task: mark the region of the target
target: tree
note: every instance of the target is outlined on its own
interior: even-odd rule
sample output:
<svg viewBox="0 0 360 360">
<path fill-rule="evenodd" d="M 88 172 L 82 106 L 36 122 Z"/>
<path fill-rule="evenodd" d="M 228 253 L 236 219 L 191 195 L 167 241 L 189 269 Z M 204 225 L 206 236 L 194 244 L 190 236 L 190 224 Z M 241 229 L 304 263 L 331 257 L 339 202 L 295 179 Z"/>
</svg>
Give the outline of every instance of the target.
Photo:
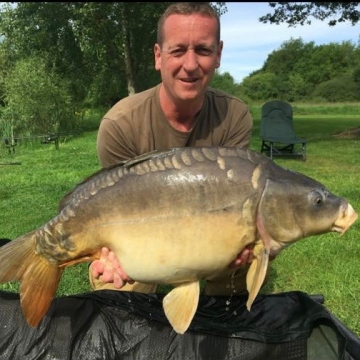
<svg viewBox="0 0 360 360">
<path fill-rule="evenodd" d="M 353 80 L 352 76 L 346 74 L 334 78 L 328 81 L 323 82 L 316 87 L 313 94 L 315 98 L 320 98 L 318 99 L 333 102 L 358 101 L 360 101 L 360 96 L 357 88 L 357 84 Z"/>
<path fill-rule="evenodd" d="M 73 103 L 68 90 L 68 83 L 54 72 L 48 70 L 43 59 L 36 57 L 30 57 L 25 60 L 18 61 L 13 69 L 5 79 L 5 100 L 6 106 L 2 113 L 1 126 L 6 137 L 12 137 L 14 134 L 19 135 L 30 135 L 62 132 L 76 129 L 75 111 Z"/>
<path fill-rule="evenodd" d="M 271 23 L 278 24 L 286 22 L 290 27 L 298 25 L 311 24 L 311 17 L 322 21 L 326 19 L 331 18 L 328 22 L 329 26 L 334 26 L 339 23 L 349 21 L 353 26 L 359 22 L 360 18 L 359 2 L 303 2 L 299 3 L 281 2 L 269 2 L 269 5 L 274 9 L 274 13 L 269 13 L 259 18 L 259 21 L 265 23 Z"/>
<path fill-rule="evenodd" d="M 225 72 L 221 74 L 217 71 L 216 70 L 212 79 L 210 86 L 214 88 L 220 89 L 230 94 L 235 94 L 236 90 L 237 90 L 237 86 L 235 83 L 234 79 L 229 72 Z"/>
<path fill-rule="evenodd" d="M 277 87 L 278 81 L 278 77 L 274 73 L 270 72 L 262 72 L 245 78 L 242 83 L 242 88 L 246 96 L 253 100 L 268 100 L 273 99 L 279 97 L 278 86 Z"/>
<path fill-rule="evenodd" d="M 0 30 L 4 37 L 4 42 L 8 51 L 16 55 L 17 59 L 23 59 L 30 56 L 38 56 L 47 60 L 46 67 L 54 70 L 62 77 L 68 79 L 72 89 L 73 97 L 80 101 L 87 99 L 104 101 L 106 105 L 117 100 L 119 96 L 124 96 L 154 84 L 156 72 L 153 65 L 153 45 L 156 41 L 157 19 L 169 3 L 113 2 L 109 3 L 89 2 L 67 2 L 19 2 L 12 6 L 6 2 L 1 5 L 0 20 Z M 98 94 L 103 90 L 106 94 Z"/>
<path fill-rule="evenodd" d="M 87 64 L 93 68 L 93 74 L 105 74 L 110 85 L 114 77 L 126 83 L 126 94 L 131 94 L 139 91 L 143 88 L 155 84 L 148 79 L 154 79 L 155 70 L 153 64 L 153 46 L 156 41 L 157 19 L 164 10 L 170 3 L 165 2 L 161 3 L 117 2 L 103 3 L 93 2 L 73 3 L 74 32 L 82 48 L 84 56 L 88 59 Z"/>
<path fill-rule="evenodd" d="M 22 3 L 2 3 L 0 15 L 0 30 L 3 37 L 2 45 L 13 59 L 14 63 L 18 60 L 22 60 L 28 57 L 36 56 L 45 60 L 45 66 L 49 69 L 56 71 L 61 77 L 68 79 L 74 100 L 81 101 L 85 95 L 84 91 L 91 80 L 89 69 L 84 62 L 84 58 L 81 47 L 74 34 L 72 17 L 73 11 L 71 3 L 51 2 L 26 2 Z"/>
<path fill-rule="evenodd" d="M 269 54 L 267 59 L 262 69 L 267 72 L 272 72 L 279 76 L 286 77 L 295 70 L 298 65 L 299 61 L 305 61 L 311 58 L 311 55 L 314 51 L 315 46 L 314 42 L 312 42 L 305 44 L 302 39 L 295 39 L 291 38 L 291 39 L 282 43 L 279 49 L 276 50 Z M 308 63 L 306 67 L 308 70 Z"/>
<path fill-rule="evenodd" d="M 349 41 L 338 44 L 333 43 L 316 47 L 311 43 L 305 48 L 301 41 L 291 41 L 284 45 L 281 51 L 276 51 L 270 55 L 263 68 L 264 71 L 274 71 L 278 76 L 281 70 L 278 64 L 282 64 L 281 68 L 288 74 L 288 79 L 293 76 L 291 83 L 297 78 L 295 83 L 299 85 L 299 95 L 304 95 L 304 90 L 311 94 L 316 87 L 315 96 L 322 94 L 326 98 L 337 99 L 334 95 L 324 91 L 326 87 L 332 85 L 338 89 L 342 99 L 345 93 L 350 94 L 349 89 L 359 89 L 359 84 L 356 71 L 359 61 L 359 47 L 355 47 Z M 311 18 L 322 20 L 329 19 L 328 26 L 334 26 L 339 23 L 349 21 L 353 26 L 360 21 L 360 3 L 355 2 L 341 3 L 337 2 L 319 3 L 314 2 L 306 3 L 280 3 L 270 2 L 269 5 L 274 8 L 273 12 L 259 18 L 261 22 L 274 24 L 287 23 L 290 27 L 298 25 L 311 24 Z M 351 80 L 345 88 L 344 79 Z M 294 59 L 290 64 L 288 60 L 290 56 Z"/>
<path fill-rule="evenodd" d="M 68 80 L 72 88 L 73 97 L 80 101 L 87 99 L 89 105 L 109 105 L 126 95 L 143 90 L 158 83 L 160 79 L 158 72 L 154 68 L 153 46 L 156 41 L 157 29 L 157 21 L 165 9 L 171 2 L 59 2 L 18 2 L 14 3 L 0 3 L 0 34 L 4 36 L 5 47 L 20 60 L 33 55 L 43 57 L 47 62 L 46 66 Z M 227 10 L 224 2 L 211 3 L 220 15 Z"/>
<path fill-rule="evenodd" d="M 313 96 L 320 97 L 319 91 L 323 92 L 324 86 L 318 87 L 321 83 L 326 82 L 328 87 L 331 83 L 339 89 L 339 98 L 331 94 L 331 101 L 339 101 L 344 98 L 344 94 L 349 94 L 349 101 L 354 98 L 348 89 L 358 89 L 360 86 L 360 72 L 359 68 L 360 58 L 360 47 L 354 45 L 347 41 L 316 46 L 313 42 L 305 43 L 300 39 L 292 39 L 285 42 L 276 50 L 269 54 L 262 68 L 251 74 L 243 81 L 242 86 L 244 91 L 250 99 L 268 99 L 269 96 L 275 96 L 288 101 L 310 100 Z M 348 87 L 343 87 L 344 79 L 348 79 Z M 335 82 L 328 82 L 336 78 L 340 78 Z M 321 89 L 313 93 L 315 88 Z M 321 96 L 324 98 L 330 98 L 329 96 Z"/>
</svg>

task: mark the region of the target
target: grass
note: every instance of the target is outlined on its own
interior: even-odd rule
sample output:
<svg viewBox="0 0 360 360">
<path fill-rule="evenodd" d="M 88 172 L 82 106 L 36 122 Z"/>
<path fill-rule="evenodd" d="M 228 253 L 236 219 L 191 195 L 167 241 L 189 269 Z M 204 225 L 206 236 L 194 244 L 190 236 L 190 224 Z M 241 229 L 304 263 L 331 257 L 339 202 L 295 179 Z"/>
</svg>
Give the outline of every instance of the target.
<svg viewBox="0 0 360 360">
<path fill-rule="evenodd" d="M 16 148 L 15 154 L 9 155 L 6 148 L 0 148 L 0 164 L 20 161 L 22 165 L 0 165 L 1 186 L 0 191 L 1 237 L 13 239 L 44 224 L 57 214 L 57 204 L 64 194 L 72 189 L 79 182 L 100 168 L 96 153 L 96 129 L 99 117 L 97 111 L 88 112 L 88 122 L 87 131 L 76 137 L 61 139 L 59 151 L 53 144 L 44 145 L 39 142 L 21 142 Z M 344 235 L 326 234 L 301 240 L 282 252 L 271 264 L 270 279 L 261 292 L 278 292 L 298 290 L 313 294 L 323 294 L 325 298 L 325 305 L 331 311 L 353 331 L 360 336 L 360 324 L 358 312 L 358 304 L 360 300 L 360 278 L 359 273 L 360 243 L 359 239 L 360 221 L 357 221 Z M 334 138 L 333 133 L 350 129 L 360 125 L 359 117 L 351 114 L 326 114 L 326 109 L 319 114 L 302 112 L 294 117 L 294 124 L 298 135 L 308 138 L 307 153 L 307 161 L 278 158 L 274 161 L 283 166 L 301 172 L 316 179 L 325 185 L 333 192 L 347 198 L 356 210 L 360 212 L 360 193 L 359 189 L 360 175 L 360 139 Z M 80 264 L 66 269 L 58 289 L 58 296 L 79 293 L 90 290 L 87 274 L 87 264 Z M 251 149 L 260 150 L 259 125 L 259 116 L 256 114 Z M 17 284 L 9 283 L 1 286 L 2 289 L 17 291 Z"/>
</svg>

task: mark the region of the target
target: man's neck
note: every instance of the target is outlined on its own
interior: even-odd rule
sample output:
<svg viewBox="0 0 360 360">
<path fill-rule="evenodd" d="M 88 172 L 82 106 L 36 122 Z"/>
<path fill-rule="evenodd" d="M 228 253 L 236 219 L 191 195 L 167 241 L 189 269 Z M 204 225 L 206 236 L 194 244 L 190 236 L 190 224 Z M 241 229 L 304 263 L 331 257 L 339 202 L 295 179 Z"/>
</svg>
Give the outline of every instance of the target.
<svg viewBox="0 0 360 360">
<path fill-rule="evenodd" d="M 191 131 L 195 123 L 196 116 L 202 108 L 203 102 L 195 101 L 193 103 L 189 102 L 180 103 L 180 102 L 176 104 L 169 99 L 164 92 L 162 95 L 161 92 L 165 90 L 161 88 L 160 93 L 160 104 L 165 115 L 171 126 L 178 130 L 178 131 L 187 132 Z"/>
</svg>

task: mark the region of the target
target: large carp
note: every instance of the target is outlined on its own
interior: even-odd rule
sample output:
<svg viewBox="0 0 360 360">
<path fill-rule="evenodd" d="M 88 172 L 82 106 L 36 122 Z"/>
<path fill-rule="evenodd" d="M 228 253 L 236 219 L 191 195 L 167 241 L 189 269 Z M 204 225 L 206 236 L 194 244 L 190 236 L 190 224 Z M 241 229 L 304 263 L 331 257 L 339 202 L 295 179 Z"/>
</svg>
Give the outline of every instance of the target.
<svg viewBox="0 0 360 360">
<path fill-rule="evenodd" d="M 263 282 L 267 269 L 269 256 L 274 255 L 294 241 L 313 235 L 333 231 L 344 233 L 357 217 L 357 213 L 345 199 L 335 196 L 320 183 L 299 173 L 282 168 L 264 156 L 252 151 L 221 147 L 204 147 L 200 148 L 178 148 L 167 151 L 155 151 L 110 168 L 99 171 L 74 188 L 61 202 L 58 215 L 41 227 L 10 242 L 0 249 L 0 283 L 11 281 L 20 281 L 20 297 L 23 312 L 30 326 L 37 326 L 47 311 L 55 294 L 63 269 L 76 263 L 98 259 L 102 247 L 108 247 L 115 252 L 128 276 L 134 280 L 145 283 L 173 284 L 174 288 L 164 297 L 163 303 L 165 314 L 176 332 L 185 333 L 197 309 L 199 294 L 199 281 L 215 275 L 224 270 L 245 246 L 255 243 L 254 252 L 255 258 L 250 267 L 247 277 L 248 299 L 247 306 L 249 310 Z"/>
</svg>

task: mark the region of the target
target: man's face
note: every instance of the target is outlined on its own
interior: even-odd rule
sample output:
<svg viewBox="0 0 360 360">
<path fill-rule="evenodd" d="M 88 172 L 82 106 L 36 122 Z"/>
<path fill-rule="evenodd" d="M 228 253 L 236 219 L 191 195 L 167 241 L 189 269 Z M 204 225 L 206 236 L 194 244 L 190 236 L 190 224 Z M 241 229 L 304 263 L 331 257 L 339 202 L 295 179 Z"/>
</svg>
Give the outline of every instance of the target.
<svg viewBox="0 0 360 360">
<path fill-rule="evenodd" d="M 218 43 L 217 38 L 217 23 L 215 19 L 196 14 L 188 16 L 175 14 L 168 17 L 164 23 L 163 34 L 163 44 L 161 49 L 159 44 L 155 44 L 154 50 L 155 56 L 155 68 L 161 72 L 163 85 L 168 96 L 174 101 L 198 100 L 203 98 L 204 91 L 209 84 L 216 68 L 220 66 L 222 47 L 222 42 Z"/>
</svg>

